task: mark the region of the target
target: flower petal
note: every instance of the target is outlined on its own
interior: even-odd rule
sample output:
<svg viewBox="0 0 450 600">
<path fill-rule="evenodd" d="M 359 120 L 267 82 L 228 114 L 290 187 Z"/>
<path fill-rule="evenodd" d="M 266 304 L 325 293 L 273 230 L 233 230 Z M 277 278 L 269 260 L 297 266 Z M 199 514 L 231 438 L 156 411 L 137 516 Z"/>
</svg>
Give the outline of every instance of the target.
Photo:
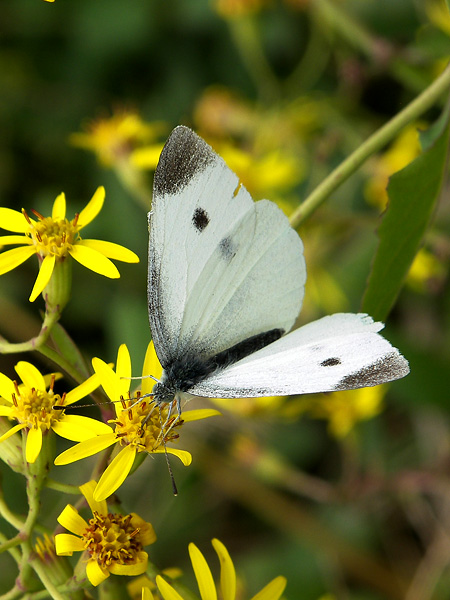
<svg viewBox="0 0 450 600">
<path fill-rule="evenodd" d="M 142 593 L 141 600 L 154 600 L 154 597 L 152 593 L 148 587 L 142 587 Z"/>
<path fill-rule="evenodd" d="M 103 186 L 99 186 L 91 199 L 84 209 L 79 213 L 78 221 L 78 225 L 80 229 L 84 227 L 92 221 L 98 214 L 102 209 L 105 197 L 105 189 Z"/>
<path fill-rule="evenodd" d="M 15 414 L 13 412 L 13 408 L 14 407 L 1 404 L 0 405 L 0 416 L 5 416 L 9 418 L 15 418 L 11 415 Z M 1 442 L 1 437 L 0 440 Z"/>
<path fill-rule="evenodd" d="M 192 456 L 189 452 L 169 447 L 166 447 L 167 453 L 172 454 L 176 456 L 180 459 L 184 466 L 189 466 L 192 461 Z M 165 448 L 161 446 L 153 450 L 148 452 L 155 453 L 165 453 Z"/>
<path fill-rule="evenodd" d="M 116 372 L 119 378 L 124 379 L 129 379 L 131 376 L 131 360 L 128 348 L 127 348 L 126 344 L 121 344 L 118 351 L 117 361 L 116 368 Z M 128 382 L 128 385 L 125 390 L 125 395 L 128 391 L 130 386 L 130 382 Z"/>
<path fill-rule="evenodd" d="M 73 552 L 78 551 L 84 551 L 85 547 L 82 539 L 71 534 L 57 534 L 55 537 L 55 544 L 56 554 L 59 556 L 72 556 Z M 86 525 L 87 528 L 87 522 Z"/>
<path fill-rule="evenodd" d="M 104 500 L 102 501 L 98 501 L 94 499 L 94 493 L 97 485 L 97 481 L 92 480 L 80 486 L 80 490 L 84 496 L 92 512 L 96 512 L 102 515 L 108 515 L 108 510 L 107 504 Z"/>
<path fill-rule="evenodd" d="M 182 596 L 168 583 L 159 575 L 156 578 L 156 582 L 158 589 L 162 596 L 164 600 L 183 600 Z"/>
<path fill-rule="evenodd" d="M 287 581 L 285 577 L 279 576 L 274 579 L 268 584 L 258 593 L 250 600 L 277 600 L 281 597 L 286 586 Z"/>
<path fill-rule="evenodd" d="M 0 253 L 0 275 L 8 272 L 12 270 L 27 260 L 31 256 L 35 254 L 35 250 L 34 246 L 24 246 L 22 247 L 16 248 Z"/>
<path fill-rule="evenodd" d="M 19 233 L 24 233 L 29 230 L 30 226 L 22 212 L 17 211 L 9 208 L 4 207 L 0 207 L 0 218 L 1 228 L 11 231 Z"/>
<path fill-rule="evenodd" d="M 112 262 L 102 254 L 95 250 L 83 245 L 82 241 L 76 244 L 69 250 L 69 254 L 78 262 L 87 268 L 95 272 L 110 278 L 120 278 L 120 273 Z"/>
<path fill-rule="evenodd" d="M 29 298 L 29 301 L 32 302 L 40 295 L 49 282 L 53 272 L 55 265 L 56 257 L 52 255 L 47 255 L 42 262 L 36 280 Z"/>
<path fill-rule="evenodd" d="M 17 432 L 25 428 L 27 424 L 23 423 L 19 423 L 13 427 L 5 433 L 0 437 L 0 442 L 1 442 L 7 439 L 13 435 Z"/>
<path fill-rule="evenodd" d="M 64 406 L 68 406 L 73 403 L 87 396 L 98 387 L 100 386 L 100 379 L 97 374 L 93 374 L 93 375 L 80 384 L 76 387 L 68 392 L 65 397 Z"/>
<path fill-rule="evenodd" d="M 130 161 L 136 168 L 141 169 L 153 169 L 157 166 L 159 159 L 163 146 L 162 144 L 157 144 L 148 146 L 135 149 L 130 155 Z"/>
<path fill-rule="evenodd" d="M 110 433 L 108 434 L 102 435 L 83 441 L 71 448 L 63 452 L 55 459 L 54 464 L 57 465 L 65 465 L 98 453 L 116 442 L 116 437 L 115 433 Z"/>
<path fill-rule="evenodd" d="M 42 431 L 40 427 L 35 428 L 31 428 L 27 434 L 26 447 L 26 461 L 29 463 L 34 463 L 36 460 L 42 448 Z"/>
<path fill-rule="evenodd" d="M 109 568 L 110 572 L 116 575 L 120 575 L 133 576 L 139 575 L 145 572 L 147 568 L 148 562 L 148 556 L 146 552 L 140 551 L 136 558 L 136 562 L 129 564 L 121 564 L 117 562 L 113 562 Z"/>
<path fill-rule="evenodd" d="M 212 544 L 219 558 L 221 566 L 220 583 L 222 594 L 222 600 L 235 600 L 236 592 L 236 575 L 234 566 L 228 551 L 222 542 L 217 539 L 213 539 Z"/>
<path fill-rule="evenodd" d="M 91 418 L 80 415 L 65 414 L 60 420 L 55 422 L 52 427 L 53 431 L 60 436 L 69 440 L 79 442 L 87 440 L 100 435 L 107 435 L 112 433 L 111 427 L 105 423 Z"/>
<path fill-rule="evenodd" d="M 143 394 L 151 394 L 155 381 L 148 375 L 151 375 L 157 379 L 160 380 L 162 376 L 163 369 L 160 363 L 155 350 L 153 340 L 148 345 L 144 361 L 142 373 L 143 378 L 141 388 Z"/>
<path fill-rule="evenodd" d="M 69 503 L 63 510 L 58 517 L 57 520 L 60 525 L 69 531 L 75 534 L 80 536 L 84 534 L 86 530 L 89 526 L 83 517 L 79 515 L 78 511 Z"/>
<path fill-rule="evenodd" d="M 37 368 L 32 364 L 26 361 L 20 361 L 15 365 L 15 370 L 21 379 L 24 384 L 27 388 L 34 388 L 37 390 L 44 392 L 46 391 L 46 386 L 45 381 L 43 376 Z"/>
<path fill-rule="evenodd" d="M 203 419 L 213 416 L 218 416 L 216 415 L 222 416 L 218 410 L 212 409 L 194 409 L 196 410 L 186 411 L 182 413 L 182 419 L 185 423 Z"/>
<path fill-rule="evenodd" d="M 106 499 L 120 487 L 125 480 L 129 473 L 133 464 L 136 454 L 136 450 L 135 446 L 129 445 L 123 448 L 110 464 L 101 476 L 94 493 L 94 498 L 98 501 Z"/>
<path fill-rule="evenodd" d="M 18 244 L 31 245 L 32 241 L 29 237 L 25 236 L 14 235 L 11 235 L 7 236 L 0 236 L 0 246 L 14 244 Z"/>
<path fill-rule="evenodd" d="M 15 392 L 15 387 L 13 381 L 8 377 L 2 373 L 0 373 L 0 396 L 12 404 L 12 396 Z"/>
<path fill-rule="evenodd" d="M 97 586 L 110 576 L 110 572 L 106 569 L 102 569 L 98 563 L 95 559 L 90 559 L 86 566 L 86 574 L 90 582 L 93 586 Z"/>
<path fill-rule="evenodd" d="M 80 243 L 84 246 L 97 251 L 109 258 L 129 263 L 139 263 L 139 257 L 132 251 L 125 247 L 118 244 L 103 240 L 89 239 L 83 239 Z"/>
<path fill-rule="evenodd" d="M 203 555 L 197 547 L 193 543 L 189 543 L 189 552 L 193 568 L 197 581 L 202 600 L 217 600 L 217 593 L 212 575 L 208 565 Z"/>
<path fill-rule="evenodd" d="M 100 358 L 94 357 L 92 363 L 94 370 L 100 379 L 100 383 L 109 398 L 113 402 L 120 402 L 120 396 L 121 382 L 120 378 L 112 368 Z"/>
<path fill-rule="evenodd" d="M 52 210 L 52 220 L 57 221 L 64 220 L 66 216 L 66 198 L 64 192 L 61 192 L 57 197 L 54 202 Z"/>
</svg>

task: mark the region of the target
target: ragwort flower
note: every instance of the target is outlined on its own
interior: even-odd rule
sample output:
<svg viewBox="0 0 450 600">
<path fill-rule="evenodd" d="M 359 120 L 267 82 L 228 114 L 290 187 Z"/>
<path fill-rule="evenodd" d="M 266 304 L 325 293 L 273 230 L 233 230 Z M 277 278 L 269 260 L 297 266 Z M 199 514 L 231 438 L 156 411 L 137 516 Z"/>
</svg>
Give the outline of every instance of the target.
<svg viewBox="0 0 450 600">
<path fill-rule="evenodd" d="M 84 266 L 95 272 L 110 278 L 117 278 L 121 276 L 110 258 L 131 263 L 140 261 L 135 253 L 117 244 L 105 241 L 92 239 L 82 239 L 79 232 L 95 218 L 102 208 L 105 196 L 104 187 L 99 187 L 86 207 L 70 221 L 66 217 L 66 200 L 63 192 L 54 201 L 51 217 L 44 217 L 36 212 L 37 221 L 29 217 L 25 211 L 20 212 L 9 208 L 0 207 L 0 227 L 21 235 L 0 236 L 0 245 L 8 245 L 17 244 L 22 246 L 0 254 L 0 275 L 10 271 L 24 262 L 34 254 L 38 256 L 40 263 L 40 270 L 29 299 L 33 302 L 45 288 L 50 280 L 57 264 L 71 257 Z"/>
<path fill-rule="evenodd" d="M 61 396 L 53 392 L 54 382 L 62 376 L 58 372 L 43 376 L 33 364 L 21 360 L 15 367 L 16 371 L 23 383 L 19 384 L 0 372 L 0 397 L 3 402 L 0 406 L 0 415 L 17 420 L 18 424 L 13 427 L 0 437 L 0 443 L 21 430 L 26 430 L 27 434 L 26 445 L 26 460 L 29 464 L 35 462 L 42 448 L 43 436 L 52 430 L 60 436 L 73 441 L 80 441 L 103 433 L 110 428 L 105 424 L 88 417 L 67 414 L 62 410 L 54 409 L 55 406 L 64 407 L 72 404 L 89 394 L 100 385 L 99 377 L 95 374 L 78 386 Z"/>
<path fill-rule="evenodd" d="M 159 135 L 165 132 L 165 126 L 161 123 L 145 123 L 138 113 L 132 110 L 120 109 L 114 113 L 111 117 L 94 120 L 87 124 L 85 132 L 72 134 L 69 141 L 75 146 L 92 151 L 96 154 L 99 161 L 105 167 L 116 167 L 124 161 L 129 162 L 137 168 L 155 168 L 164 143 L 156 141 Z"/>
<path fill-rule="evenodd" d="M 217 589 L 210 569 L 204 557 L 198 548 L 192 542 L 189 546 L 189 552 L 192 564 L 197 581 L 201 598 L 203 600 L 217 600 Z M 219 558 L 221 567 L 220 584 L 219 588 L 222 600 L 236 600 L 236 575 L 233 563 L 225 546 L 217 539 L 213 539 L 212 544 Z M 260 592 L 253 596 L 251 600 L 278 600 L 281 596 L 286 586 L 286 579 L 279 575 L 263 588 Z M 156 581 L 160 593 L 164 600 L 183 600 L 183 597 L 162 577 L 158 575 Z M 151 594 L 146 596 L 151 599 Z"/>
<path fill-rule="evenodd" d="M 157 539 L 151 524 L 145 521 L 135 513 L 124 515 L 109 513 L 106 501 L 96 501 L 92 495 L 96 486 L 96 481 L 91 481 L 79 487 L 94 514 L 88 523 L 72 505 L 67 505 L 58 518 L 59 523 L 74 534 L 57 534 L 55 538 L 56 554 L 64 556 L 70 556 L 77 551 L 85 551 L 89 557 L 86 564 L 86 574 L 92 585 L 97 586 L 111 574 L 133 576 L 139 575 L 146 571 L 148 560 L 148 554 L 143 551 L 143 547 L 152 543 Z"/>
<path fill-rule="evenodd" d="M 116 412 L 116 418 L 108 422 L 115 425 L 115 430 L 84 441 L 60 454 L 54 462 L 58 465 L 67 464 L 95 454 L 116 443 L 120 449 L 99 480 L 94 496 L 96 500 L 103 500 L 119 488 L 130 472 L 137 454 L 142 452 L 151 453 L 169 453 L 178 457 L 186 467 L 191 463 L 192 458 L 189 452 L 166 446 L 167 443 L 175 441 L 179 436 L 178 431 L 184 423 L 209 417 L 221 413 L 212 409 L 202 409 L 183 412 L 182 419 L 178 415 L 173 403 L 161 407 L 151 406 L 145 396 L 150 393 L 155 382 L 147 376 L 150 372 L 156 378 L 161 376 L 162 368 L 157 359 L 153 343 L 149 343 L 144 363 L 141 393 L 134 397 L 130 394 L 131 374 L 131 365 L 130 356 L 126 345 L 121 345 L 118 352 L 116 371 L 99 358 L 94 358 L 92 362 L 95 370 L 107 395 L 114 404 Z"/>
</svg>

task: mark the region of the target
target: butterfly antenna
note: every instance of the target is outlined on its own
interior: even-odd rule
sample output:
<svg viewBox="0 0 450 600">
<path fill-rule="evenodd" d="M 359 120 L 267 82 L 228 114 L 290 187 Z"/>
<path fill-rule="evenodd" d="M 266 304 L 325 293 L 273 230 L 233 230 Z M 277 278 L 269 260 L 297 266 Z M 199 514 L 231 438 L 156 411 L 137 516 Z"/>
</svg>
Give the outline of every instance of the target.
<svg viewBox="0 0 450 600">
<path fill-rule="evenodd" d="M 178 491 L 173 473 L 169 459 L 166 444 L 164 432 L 164 427 L 162 422 L 161 411 L 160 405 L 158 405 L 159 413 L 159 417 L 161 429 L 161 434 L 165 457 L 168 469 L 169 475 L 171 480 L 173 491 L 174 496 L 178 496 Z"/>
</svg>

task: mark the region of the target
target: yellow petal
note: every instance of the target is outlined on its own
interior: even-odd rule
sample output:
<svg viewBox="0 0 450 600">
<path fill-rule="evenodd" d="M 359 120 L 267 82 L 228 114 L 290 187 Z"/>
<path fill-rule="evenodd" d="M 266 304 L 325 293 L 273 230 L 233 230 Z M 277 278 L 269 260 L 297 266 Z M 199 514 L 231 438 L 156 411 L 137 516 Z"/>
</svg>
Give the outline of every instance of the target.
<svg viewBox="0 0 450 600">
<path fill-rule="evenodd" d="M 34 246 L 23 246 L 25 247 L 16 248 L 0 253 L 0 275 L 8 272 L 12 270 L 27 260 L 31 256 L 36 253 L 35 252 Z"/>
<path fill-rule="evenodd" d="M 121 380 L 114 370 L 100 358 L 94 357 L 92 360 L 93 367 L 97 375 L 99 376 L 101 385 L 105 392 L 112 402 L 119 402 L 120 398 Z"/>
<path fill-rule="evenodd" d="M 164 600 L 183 600 L 182 596 L 168 583 L 159 575 L 156 578 L 156 582 L 158 589 L 162 596 Z"/>
<path fill-rule="evenodd" d="M 213 416 L 222 416 L 218 410 L 212 409 L 194 409 L 196 410 L 186 411 L 182 413 L 182 419 L 185 423 L 203 419 Z"/>
<path fill-rule="evenodd" d="M 278 576 L 268 584 L 258 593 L 250 600 L 277 600 L 281 597 L 286 586 L 287 581 L 285 577 Z"/>
<path fill-rule="evenodd" d="M 32 241 L 29 237 L 16 235 L 10 235 L 8 236 L 0 236 L 0 246 L 14 244 L 18 244 L 31 245 Z"/>
<path fill-rule="evenodd" d="M 96 217 L 101 210 L 104 202 L 105 196 L 105 190 L 103 186 L 98 187 L 93 196 L 89 202 L 83 210 L 79 213 L 78 222 L 78 226 L 81 228 L 85 227 L 88 224 Z"/>
<path fill-rule="evenodd" d="M 65 397 L 64 405 L 67 406 L 83 398 L 88 395 L 98 387 L 100 386 L 100 379 L 98 375 L 94 374 L 76 387 L 68 392 Z"/>
<path fill-rule="evenodd" d="M 82 536 L 86 530 L 89 526 L 87 522 L 81 517 L 76 509 L 69 503 L 63 510 L 58 517 L 57 520 L 60 525 L 69 531 L 77 535 Z"/>
<path fill-rule="evenodd" d="M 17 211 L 9 208 L 0 207 L 0 218 L 1 228 L 11 231 L 19 233 L 24 233 L 29 230 L 30 226 L 22 212 Z"/>
<path fill-rule="evenodd" d="M 9 430 L 0 437 L 0 442 L 1 442 L 7 439 L 13 435 L 17 432 L 25 428 L 27 424 L 23 423 L 18 423 L 20 424 L 16 425 Z"/>
<path fill-rule="evenodd" d="M 108 578 L 110 574 L 108 570 L 102 569 L 95 559 L 90 559 L 86 566 L 86 574 L 90 582 L 93 586 L 97 586 L 101 583 L 107 578 Z"/>
<path fill-rule="evenodd" d="M 65 465 L 95 454 L 105 449 L 116 442 L 116 436 L 114 432 L 109 434 L 101 435 L 81 442 L 73 447 L 63 452 L 55 459 L 54 464 L 57 465 Z"/>
<path fill-rule="evenodd" d="M 94 499 L 94 493 L 97 485 L 97 481 L 92 480 L 80 486 L 80 489 L 93 513 L 96 512 L 102 515 L 108 514 L 108 509 L 107 504 L 104 500 L 98 501 Z"/>
<path fill-rule="evenodd" d="M 53 272 L 56 260 L 56 257 L 52 255 L 47 255 L 42 262 L 33 288 L 28 301 L 32 302 L 40 295 L 49 282 Z"/>
<path fill-rule="evenodd" d="M 152 593 L 148 587 L 142 587 L 142 593 L 141 600 L 154 600 L 154 597 Z"/>
<path fill-rule="evenodd" d="M 55 422 L 52 427 L 56 434 L 69 440 L 79 442 L 90 439 L 96 436 L 105 435 L 112 433 L 111 427 L 105 423 L 91 418 L 80 415 L 65 414 L 60 420 Z"/>
<path fill-rule="evenodd" d="M 131 153 L 130 157 L 130 161 L 136 168 L 143 169 L 152 169 L 156 168 L 163 146 L 163 144 L 156 144 L 158 145 L 149 146 L 136 149 Z"/>
<path fill-rule="evenodd" d="M 55 544 L 56 554 L 60 556 L 72 556 L 73 552 L 77 551 L 81 551 L 85 550 L 83 540 L 80 538 L 70 534 L 57 534 L 55 537 Z"/>
<path fill-rule="evenodd" d="M 29 430 L 27 434 L 26 447 L 26 461 L 29 463 L 34 463 L 36 460 L 41 450 L 42 446 L 42 431 L 39 426 L 37 429 L 33 428 Z"/>
<path fill-rule="evenodd" d="M 129 263 L 135 263 L 139 262 L 139 257 L 132 251 L 118 244 L 103 240 L 85 239 L 80 243 L 84 246 L 97 251 L 109 258 Z"/>
<path fill-rule="evenodd" d="M 52 220 L 57 221 L 64 220 L 66 216 L 66 200 L 65 195 L 62 191 L 57 197 L 54 202 L 52 210 Z"/>
<path fill-rule="evenodd" d="M 139 552 L 135 563 L 129 564 L 121 564 L 117 562 L 113 562 L 109 568 L 110 572 L 116 575 L 135 576 L 140 575 L 146 571 L 148 563 L 148 556 L 146 552 Z"/>
<path fill-rule="evenodd" d="M 15 392 L 15 387 L 13 381 L 8 377 L 2 373 L 0 373 L 0 396 L 6 400 L 11 403 L 12 401 L 12 396 Z"/>
<path fill-rule="evenodd" d="M 126 344 L 121 344 L 118 351 L 116 370 L 116 372 L 119 378 L 124 378 L 129 380 L 131 376 L 131 360 L 129 352 Z M 127 393 L 130 385 L 129 381 L 125 393 Z"/>
<path fill-rule="evenodd" d="M 101 253 L 86 246 L 84 246 L 82 241 L 80 241 L 69 250 L 69 254 L 78 262 L 87 268 L 106 277 L 113 278 L 120 278 L 120 273 L 112 262 Z"/>
<path fill-rule="evenodd" d="M 192 456 L 189 452 L 169 447 L 166 448 L 168 454 L 172 454 L 176 456 L 180 459 L 184 466 L 189 466 L 192 461 Z M 165 453 L 164 447 L 161 446 L 156 449 L 151 452 L 153 453 Z"/>
<path fill-rule="evenodd" d="M 123 448 L 110 464 L 101 476 L 94 493 L 94 497 L 97 501 L 104 500 L 117 490 L 122 484 L 124 482 L 130 471 L 134 461 L 136 453 L 136 447 L 129 445 Z"/>
<path fill-rule="evenodd" d="M 161 379 L 163 369 L 160 363 L 155 350 L 153 340 L 148 345 L 144 361 L 142 373 L 143 378 L 141 388 L 143 394 L 151 394 L 155 381 L 148 376 L 151 375 L 157 379 Z"/>
<path fill-rule="evenodd" d="M 212 544 L 220 560 L 221 568 L 220 582 L 222 594 L 222 600 L 235 600 L 236 592 L 236 575 L 233 563 L 226 547 L 217 539 L 213 539 Z"/>
<path fill-rule="evenodd" d="M 40 391 L 46 391 L 46 386 L 45 381 L 43 376 L 37 368 L 32 364 L 28 362 L 24 361 L 19 361 L 14 368 L 24 384 L 28 388 L 34 388 Z"/>
<path fill-rule="evenodd" d="M 12 418 L 13 412 L 13 407 L 1 404 L 0 405 L 0 416 L 7 416 L 8 418 Z M 0 442 L 2 438 L 0 436 Z"/>
<path fill-rule="evenodd" d="M 212 575 L 208 565 L 203 555 L 197 547 L 193 543 L 189 543 L 189 552 L 192 564 L 197 581 L 202 600 L 217 600 L 217 593 Z"/>
</svg>

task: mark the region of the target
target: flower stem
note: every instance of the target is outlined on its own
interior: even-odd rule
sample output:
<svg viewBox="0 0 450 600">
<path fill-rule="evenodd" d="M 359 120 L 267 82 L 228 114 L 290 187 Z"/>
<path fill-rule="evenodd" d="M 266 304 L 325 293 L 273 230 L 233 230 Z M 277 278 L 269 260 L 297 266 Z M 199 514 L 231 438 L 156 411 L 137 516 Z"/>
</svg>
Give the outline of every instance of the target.
<svg viewBox="0 0 450 600">
<path fill-rule="evenodd" d="M 319 184 L 315 190 L 305 199 L 291 217 L 290 221 L 293 228 L 297 228 L 345 181 L 372 155 L 380 150 L 389 142 L 407 125 L 416 119 L 434 104 L 437 100 L 450 86 L 450 66 L 449 64 L 442 74 L 422 93 L 399 113 L 373 134 Z"/>
<path fill-rule="evenodd" d="M 53 310 L 45 313 L 44 319 L 39 334 L 35 337 L 25 342 L 17 343 L 10 343 L 3 339 L 5 338 L 0 338 L 0 354 L 6 354 L 24 352 L 38 350 L 47 340 L 55 323 L 57 323 L 61 315 L 60 311 Z"/>
</svg>

